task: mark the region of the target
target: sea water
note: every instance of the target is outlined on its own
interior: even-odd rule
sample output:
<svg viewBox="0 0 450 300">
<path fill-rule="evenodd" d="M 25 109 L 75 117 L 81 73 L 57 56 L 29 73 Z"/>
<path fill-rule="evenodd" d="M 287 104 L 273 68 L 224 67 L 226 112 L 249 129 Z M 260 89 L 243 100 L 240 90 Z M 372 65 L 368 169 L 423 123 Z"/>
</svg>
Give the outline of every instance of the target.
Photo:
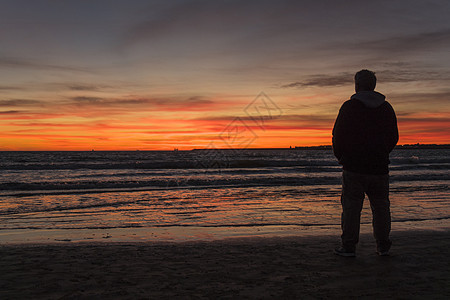
<svg viewBox="0 0 450 300">
<path fill-rule="evenodd" d="M 207 233 L 222 228 L 234 230 L 256 228 L 260 233 L 270 228 L 294 228 L 302 232 L 319 228 L 338 228 L 340 223 L 340 212 L 341 168 L 330 150 L 294 149 L 251 149 L 233 150 L 162 151 L 109 151 L 61 152 L 0 152 L 0 239 L 5 238 L 5 234 L 18 233 L 30 235 L 47 230 L 55 230 L 71 232 L 93 230 L 108 232 L 119 229 L 137 232 L 158 232 L 158 228 L 169 228 L 178 232 L 189 232 L 191 228 Z M 427 223 L 431 227 L 447 226 L 450 218 L 450 149 L 396 149 L 391 153 L 390 178 L 390 195 L 393 225 L 405 223 L 412 227 Z M 371 224 L 370 207 L 366 200 L 361 219 L 363 224 Z"/>
</svg>

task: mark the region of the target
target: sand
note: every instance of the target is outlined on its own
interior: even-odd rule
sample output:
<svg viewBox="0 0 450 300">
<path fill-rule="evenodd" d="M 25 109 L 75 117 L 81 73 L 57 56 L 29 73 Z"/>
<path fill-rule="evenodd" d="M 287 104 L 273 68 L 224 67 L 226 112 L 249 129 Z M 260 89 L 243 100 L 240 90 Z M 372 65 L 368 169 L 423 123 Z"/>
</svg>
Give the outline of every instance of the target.
<svg viewBox="0 0 450 300">
<path fill-rule="evenodd" d="M 369 234 L 362 235 L 356 258 L 345 258 L 334 255 L 332 250 L 339 240 L 336 236 L 262 238 L 244 238 L 202 242 L 164 243 L 75 243 L 37 245 L 0 245 L 0 299 L 81 299 L 86 298 L 109 299 L 113 298 L 127 299 L 291 299 L 361 298 L 376 299 L 394 298 L 399 299 L 448 299 L 450 295 L 450 231 L 407 231 L 393 233 L 394 246 L 389 257 L 376 256 L 373 238 Z"/>
</svg>

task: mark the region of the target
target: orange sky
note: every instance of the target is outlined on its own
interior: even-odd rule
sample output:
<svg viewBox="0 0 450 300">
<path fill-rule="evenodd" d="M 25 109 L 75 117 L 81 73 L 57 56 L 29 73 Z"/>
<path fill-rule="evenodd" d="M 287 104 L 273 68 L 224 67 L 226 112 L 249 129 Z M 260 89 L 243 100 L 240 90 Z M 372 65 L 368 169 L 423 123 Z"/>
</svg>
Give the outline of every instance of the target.
<svg viewBox="0 0 450 300">
<path fill-rule="evenodd" d="M 378 79 L 377 91 L 385 94 L 397 113 L 401 144 L 429 143 L 450 144 L 450 53 L 450 33 L 447 14 L 450 4 L 446 1 L 436 1 L 433 6 L 417 1 L 399 1 L 355 6 L 348 3 L 327 2 L 327 10 L 323 6 L 323 1 L 208 1 L 198 0 L 113 2 L 109 1 L 72 2 L 18 0 L 5 3 L 0 12 L 2 22 L 0 64 L 0 150 L 164 150 L 215 147 L 277 147 L 331 145 L 331 131 L 340 106 L 354 93 L 352 80 L 355 72 L 366 67 L 376 72 Z"/>
<path fill-rule="evenodd" d="M 219 99 L 209 100 L 195 99 L 191 101 L 175 101 L 156 105 L 152 99 L 123 99 L 97 103 L 74 104 L 70 102 L 57 105 L 44 103 L 23 105 L 28 108 L 24 111 L 12 111 L 2 114 L 0 139 L 3 150 L 170 150 L 176 148 L 183 150 L 213 146 L 219 148 L 237 147 L 242 148 L 329 145 L 331 141 L 331 132 L 337 112 L 342 101 L 339 99 L 327 101 L 327 96 L 323 95 L 318 99 L 304 99 L 299 95 L 295 102 L 289 97 L 277 96 L 273 98 L 261 93 L 259 97 L 241 97 L 234 99 Z M 450 122 L 446 112 L 405 113 L 401 104 L 396 105 L 394 98 L 391 102 L 397 110 L 400 135 L 400 144 L 411 143 L 448 143 Z M 298 103 L 299 108 L 289 103 Z"/>
</svg>

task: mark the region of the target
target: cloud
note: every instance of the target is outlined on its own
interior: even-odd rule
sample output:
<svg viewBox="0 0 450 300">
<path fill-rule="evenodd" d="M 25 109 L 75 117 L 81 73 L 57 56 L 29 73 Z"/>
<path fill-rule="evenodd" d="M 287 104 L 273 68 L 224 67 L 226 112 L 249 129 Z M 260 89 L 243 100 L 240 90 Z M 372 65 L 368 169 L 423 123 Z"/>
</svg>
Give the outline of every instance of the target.
<svg viewBox="0 0 450 300">
<path fill-rule="evenodd" d="M 42 103 L 42 102 L 38 100 L 24 99 L 11 99 L 9 100 L 0 100 L 0 107 L 23 106 L 30 106 Z"/>
<path fill-rule="evenodd" d="M 395 83 L 425 81 L 446 81 L 450 80 L 450 72 L 434 71 L 427 69 L 410 69 L 413 67 L 400 64 L 404 67 L 390 69 L 374 70 L 376 74 L 379 84 L 380 82 L 387 83 Z M 301 80 L 281 85 L 280 88 L 292 88 L 315 87 L 335 87 L 352 85 L 354 81 L 354 73 L 346 72 L 342 72 L 337 74 L 317 74 L 309 75 L 308 77 Z"/>
<path fill-rule="evenodd" d="M 79 91 L 97 91 L 104 88 L 108 88 L 111 86 L 101 85 L 95 85 L 77 84 L 72 84 L 74 85 L 69 85 L 66 87 L 70 90 Z"/>
<path fill-rule="evenodd" d="M 94 104 L 98 104 L 105 101 L 104 99 L 100 97 L 96 97 L 80 96 L 75 96 L 77 97 L 72 97 L 71 99 L 77 102 L 83 103 Z"/>
<path fill-rule="evenodd" d="M 419 113 L 417 114 L 411 114 L 405 117 L 400 115 L 398 118 L 398 124 L 402 143 L 408 142 L 409 143 L 413 142 L 428 143 L 443 143 L 448 144 L 450 137 L 450 120 L 447 113 L 438 114 L 440 113 Z"/>
<path fill-rule="evenodd" d="M 86 73 L 91 72 L 85 68 L 68 66 L 43 63 L 38 61 L 8 57 L 0 57 L 0 67 L 5 68 L 19 68 L 37 70 L 45 70 L 60 71 L 81 72 Z"/>
<path fill-rule="evenodd" d="M 153 109 L 165 111 L 178 111 L 201 110 L 212 110 L 219 106 L 225 106 L 230 104 L 224 103 L 218 103 L 215 101 L 199 96 L 194 96 L 185 98 L 171 97 L 140 98 L 131 97 L 129 98 L 106 98 L 86 96 L 77 96 L 71 98 L 74 104 L 80 107 L 86 106 L 91 107 L 115 108 L 120 107 L 125 108 L 136 109 L 136 107 L 149 107 Z"/>
<path fill-rule="evenodd" d="M 438 105 L 441 109 L 446 108 L 442 106 L 442 102 L 450 103 L 450 91 L 423 92 L 413 92 L 415 93 L 400 91 L 398 92 L 390 93 L 389 96 L 390 98 L 395 99 L 396 103 L 409 104 L 416 102 L 420 102 L 426 105 L 435 104 L 433 105 Z M 449 110 L 450 106 L 447 106 Z"/>
<path fill-rule="evenodd" d="M 146 112 L 152 115 L 165 112 L 172 113 L 179 113 L 186 117 L 188 112 L 197 112 L 223 110 L 231 107 L 236 102 L 232 101 L 223 101 L 213 100 L 203 96 L 195 96 L 181 97 L 177 96 L 169 97 L 137 97 L 131 96 L 120 98 L 110 98 L 85 95 L 50 100 L 18 99 L 8 99 L 0 100 L 0 108 L 5 108 L 2 114 L 4 119 L 15 120 L 58 118 L 64 116 L 69 116 L 85 118 L 106 118 L 109 116 L 119 116 L 128 117 L 136 113 Z M 8 113 L 9 117 L 5 117 Z"/>
<path fill-rule="evenodd" d="M 102 137 L 98 137 L 91 135 L 87 135 L 73 134 L 69 135 L 55 134 L 32 134 L 33 132 L 37 132 L 38 133 L 43 131 L 41 130 L 25 130 L 27 131 L 10 132 L 4 133 L 0 133 L 0 137 L 11 137 L 33 139 L 50 139 L 59 138 L 69 140 L 68 138 L 73 139 L 81 138 L 84 139 L 106 139 L 108 138 Z M 31 134 L 27 134 L 27 133 L 31 133 Z"/>
<path fill-rule="evenodd" d="M 288 115 L 282 115 L 278 117 L 270 119 L 265 119 L 263 124 L 255 122 L 253 118 L 246 116 L 239 117 L 239 125 L 250 128 L 253 130 L 262 131 L 271 130 L 279 130 L 283 131 L 288 130 L 329 130 L 333 125 L 335 116 L 315 115 L 290 114 Z M 204 126 L 208 129 L 220 132 L 224 130 L 230 124 L 236 121 L 238 117 L 232 116 L 213 116 L 211 117 L 204 117 L 187 120 L 191 123 L 200 126 Z"/>
<path fill-rule="evenodd" d="M 187 41 L 182 46 L 176 48 L 185 50 L 193 47 L 198 51 L 209 52 L 216 50 L 221 53 L 237 50 L 239 55 L 247 55 L 254 59 L 257 48 L 257 56 L 266 51 L 274 48 L 286 50 L 286 41 L 292 47 L 305 46 L 307 41 L 317 39 L 317 34 L 311 34 L 311 30 L 316 31 L 329 30 L 329 26 L 319 18 L 324 16 L 323 4 L 318 4 L 313 1 L 279 0 L 248 0 L 244 1 L 236 0 L 218 1 L 202 0 L 177 1 L 165 7 L 159 8 L 157 13 L 153 10 L 143 19 L 125 31 L 120 43 L 122 47 L 129 47 L 144 42 L 152 42 L 152 48 L 160 47 L 162 40 L 176 40 Z M 326 11 L 340 11 L 349 4 L 329 2 Z M 174 46 L 173 42 L 167 45 Z M 248 51 L 244 54 L 241 50 Z M 188 54 L 184 51 L 183 55 Z"/>
<path fill-rule="evenodd" d="M 399 122 L 404 122 L 414 126 L 419 127 L 419 128 L 423 126 L 423 124 L 432 125 L 438 125 L 440 129 L 441 130 L 449 128 L 450 124 L 450 119 L 446 116 L 439 116 L 435 117 L 431 116 L 421 116 L 417 117 L 399 117 Z M 444 124 L 448 125 L 444 127 L 441 126 Z"/>
<path fill-rule="evenodd" d="M 321 74 L 312 75 L 308 78 L 301 81 L 297 81 L 287 84 L 281 85 L 281 88 L 291 88 L 310 87 L 315 86 L 320 87 L 324 87 L 343 86 L 352 84 L 354 75 L 350 73 L 346 72 L 347 73 L 341 73 L 333 75 Z"/>
<path fill-rule="evenodd" d="M 376 75 L 380 83 L 381 82 L 414 82 L 419 81 L 423 82 L 428 81 L 446 81 L 450 80 L 450 72 L 446 71 L 434 71 L 427 69 L 413 69 L 405 67 L 407 68 L 393 69 L 388 69 L 384 70 L 376 71 Z"/>
<path fill-rule="evenodd" d="M 282 120 L 286 121 L 299 120 L 322 121 L 330 120 L 330 118 L 324 115 L 304 114 L 285 114 L 280 116 L 271 118 L 271 120 Z M 230 121 L 234 120 L 237 116 L 213 116 L 209 117 L 205 117 L 195 118 L 195 120 L 214 121 Z M 253 120 L 251 117 L 247 116 L 240 116 L 238 117 L 242 120 Z"/>
<path fill-rule="evenodd" d="M 184 109 L 182 108 L 191 109 L 204 109 L 209 107 L 211 108 L 215 107 L 216 102 L 212 100 L 206 99 L 200 96 L 195 96 L 185 99 L 148 99 L 147 102 L 162 107 L 178 109 Z"/>
<path fill-rule="evenodd" d="M 323 60 L 323 49 L 335 58 L 341 54 L 347 57 L 349 53 L 385 54 L 391 51 L 400 52 L 447 47 L 450 41 L 448 29 L 441 29 L 448 24 L 443 22 L 442 11 L 448 8 L 446 4 L 426 5 L 412 1 L 376 1 L 362 5 L 359 1 L 305 1 L 285 0 L 273 1 L 269 0 L 223 1 L 192 0 L 190 1 L 173 1 L 167 5 L 157 7 L 141 14 L 141 19 L 124 32 L 120 42 L 122 47 L 133 46 L 142 42 L 149 43 L 151 51 L 162 47 L 166 50 L 177 51 L 182 56 L 201 53 L 207 55 L 212 53 L 245 57 L 248 65 L 251 60 L 283 59 L 291 55 L 298 55 L 297 59 L 304 61 L 316 55 L 309 50 L 315 49 Z M 425 28 L 435 28 L 423 33 L 412 34 Z M 427 23 L 434 23 L 438 26 L 423 26 Z M 419 26 L 417 20 L 425 23 Z M 400 8 L 403 13 L 398 15 Z M 427 12 L 422 11 L 427 6 Z M 411 15 L 417 18 L 412 20 Z"/>
<path fill-rule="evenodd" d="M 402 54 L 433 49 L 442 48 L 447 49 L 450 45 L 450 29 L 441 29 L 443 30 L 424 32 L 420 33 L 397 36 L 365 42 L 361 42 L 357 43 L 357 47 L 358 51 L 364 50 L 368 50 L 379 55 L 385 55 Z"/>
<path fill-rule="evenodd" d="M 198 32 L 197 37 L 208 32 L 222 33 L 228 29 L 239 27 L 242 22 L 252 17 L 253 14 L 246 14 L 250 5 L 254 7 L 255 1 L 239 1 L 239 9 L 236 9 L 237 0 L 233 0 L 225 2 L 218 1 L 196 0 L 190 1 L 182 1 L 164 8 L 159 11 L 157 17 L 152 15 L 131 28 L 126 32 L 122 42 L 127 46 L 149 39 L 164 38 L 171 35 L 180 35 L 194 29 Z M 259 6 L 263 6 L 265 1 L 261 1 Z"/>
<path fill-rule="evenodd" d="M 338 57 L 343 63 L 339 67 L 353 68 L 362 65 L 378 66 L 383 65 L 389 69 L 395 69 L 402 71 L 409 68 L 413 65 L 417 66 L 422 64 L 426 67 L 430 67 L 429 60 L 442 59 L 444 64 L 446 63 L 446 57 L 447 50 L 450 46 L 450 29 L 447 24 L 444 28 L 423 32 L 424 29 L 418 28 L 413 33 L 410 28 L 405 28 L 405 33 L 396 29 L 397 33 L 390 31 L 389 28 L 380 27 L 380 29 L 385 31 L 381 38 L 377 35 L 368 34 L 361 38 L 356 38 L 352 40 L 332 41 L 330 43 L 318 44 L 311 53 L 310 59 L 315 60 L 322 59 L 327 56 L 333 57 L 336 61 Z"/>
<path fill-rule="evenodd" d="M 23 87 L 11 86 L 0 86 L 0 90 L 2 91 L 15 90 L 23 90 Z"/>
<path fill-rule="evenodd" d="M 0 114 L 6 115 L 1 119 L 4 120 L 29 120 L 48 119 L 64 117 L 66 115 L 59 113 L 38 113 L 23 111 L 12 110 L 10 111 L 0 111 Z"/>
<path fill-rule="evenodd" d="M 14 110 L 11 110 L 7 111 L 0 111 L 0 114 L 4 115 L 17 114 L 21 113 L 21 111 Z"/>
</svg>

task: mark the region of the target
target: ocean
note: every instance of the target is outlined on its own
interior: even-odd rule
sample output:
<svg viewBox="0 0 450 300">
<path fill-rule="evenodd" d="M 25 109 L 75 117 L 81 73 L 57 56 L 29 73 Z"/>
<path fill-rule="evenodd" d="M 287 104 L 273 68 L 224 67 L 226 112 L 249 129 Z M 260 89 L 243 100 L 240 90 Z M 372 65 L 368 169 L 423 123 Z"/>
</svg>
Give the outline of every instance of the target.
<svg viewBox="0 0 450 300">
<path fill-rule="evenodd" d="M 112 232 L 118 232 L 124 237 L 133 236 L 137 239 L 175 240 L 188 236 L 203 238 L 271 233 L 276 235 L 287 230 L 300 234 L 319 230 L 340 229 L 340 211 L 341 168 L 329 149 L 252 149 L 228 150 L 154 151 L 17 152 L 0 152 L 0 241 L 34 241 L 36 237 L 65 241 L 113 237 Z M 390 178 L 390 193 L 393 228 L 417 228 L 424 224 L 430 227 L 447 227 L 450 219 L 450 149 L 396 149 L 391 153 Z M 366 200 L 360 221 L 368 226 L 371 222 L 370 206 Z M 45 234 L 50 232 L 58 232 L 56 236 Z"/>
</svg>

